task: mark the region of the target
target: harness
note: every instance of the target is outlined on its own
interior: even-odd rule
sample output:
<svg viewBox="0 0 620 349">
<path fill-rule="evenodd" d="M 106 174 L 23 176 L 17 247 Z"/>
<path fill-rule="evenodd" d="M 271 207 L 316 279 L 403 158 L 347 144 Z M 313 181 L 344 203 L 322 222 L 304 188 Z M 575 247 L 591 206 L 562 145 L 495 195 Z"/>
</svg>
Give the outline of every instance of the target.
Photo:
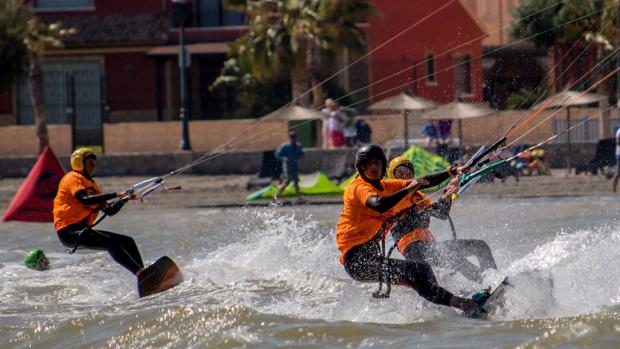
<svg viewBox="0 0 620 349">
<path fill-rule="evenodd" d="M 385 239 L 387 235 L 386 232 L 391 225 L 401 220 L 408 215 L 418 210 L 415 204 L 400 211 L 385 221 L 382 225 L 373 239 L 378 246 L 380 250 L 381 266 L 381 270 L 378 289 L 372 293 L 372 297 L 376 299 L 384 299 L 390 297 L 391 289 L 391 283 L 389 278 L 390 264 L 390 257 L 393 252 L 398 246 L 398 242 L 395 242 L 386 252 L 386 246 Z M 454 241 L 458 238 L 454 224 L 450 215 L 448 213 L 448 219 L 452 232 Z M 386 288 L 383 292 L 383 285 L 385 282 Z"/>
</svg>

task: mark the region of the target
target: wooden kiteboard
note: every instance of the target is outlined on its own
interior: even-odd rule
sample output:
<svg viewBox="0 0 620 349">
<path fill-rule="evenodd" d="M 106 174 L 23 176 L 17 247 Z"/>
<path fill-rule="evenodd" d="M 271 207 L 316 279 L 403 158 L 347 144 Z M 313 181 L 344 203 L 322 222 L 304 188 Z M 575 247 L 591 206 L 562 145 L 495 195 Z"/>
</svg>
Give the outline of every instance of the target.
<svg viewBox="0 0 620 349">
<path fill-rule="evenodd" d="M 140 298 L 144 297 L 164 291 L 176 286 L 183 282 L 183 276 L 179 268 L 173 260 L 166 256 L 164 256 L 142 271 L 138 277 L 138 293 Z"/>
</svg>

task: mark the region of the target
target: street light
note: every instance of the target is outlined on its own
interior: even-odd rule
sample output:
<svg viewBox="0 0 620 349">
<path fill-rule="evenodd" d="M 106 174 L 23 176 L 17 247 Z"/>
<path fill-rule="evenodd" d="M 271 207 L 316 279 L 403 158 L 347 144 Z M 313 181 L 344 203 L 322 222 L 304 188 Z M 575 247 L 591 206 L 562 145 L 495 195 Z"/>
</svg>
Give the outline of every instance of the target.
<svg viewBox="0 0 620 349">
<path fill-rule="evenodd" d="M 184 28 L 189 2 L 186 0 L 172 0 L 175 21 L 177 21 L 179 28 L 179 55 L 178 55 L 180 79 L 180 102 L 179 116 L 182 122 L 182 136 L 180 146 L 182 150 L 191 150 L 189 135 L 189 126 L 188 122 L 189 116 L 189 95 L 187 89 L 187 66 L 188 68 L 190 58 L 185 46 Z"/>
</svg>

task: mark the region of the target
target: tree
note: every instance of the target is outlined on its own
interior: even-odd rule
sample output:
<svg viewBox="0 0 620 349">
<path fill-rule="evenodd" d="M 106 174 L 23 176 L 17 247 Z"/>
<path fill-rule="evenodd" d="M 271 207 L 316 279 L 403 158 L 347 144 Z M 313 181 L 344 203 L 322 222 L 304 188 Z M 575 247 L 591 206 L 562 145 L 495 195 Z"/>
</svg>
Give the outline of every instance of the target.
<svg viewBox="0 0 620 349">
<path fill-rule="evenodd" d="M 49 144 L 49 140 L 45 115 L 44 104 L 43 78 L 41 68 L 41 60 L 46 50 L 53 48 L 59 48 L 63 46 L 61 38 L 75 33 L 75 29 L 63 29 L 60 22 L 48 24 L 41 21 L 31 13 L 29 5 L 22 0 L 1 0 L 0 5 L 0 39 L 7 38 L 7 42 L 0 45 L 11 45 L 11 51 L 16 60 L 12 66 L 3 75 L 6 82 L 14 82 L 24 71 L 24 52 L 29 63 L 29 87 L 35 118 L 36 133 L 38 140 L 39 153 Z"/>
<path fill-rule="evenodd" d="M 23 39 L 19 28 L 20 19 L 25 17 L 26 7 L 11 6 L 12 0 L 7 0 L 0 5 L 0 89 L 10 88 L 15 83 L 16 79 L 24 73 L 28 57 L 27 49 L 23 43 Z"/>
<path fill-rule="evenodd" d="M 571 44 L 578 43 L 583 50 L 588 44 L 594 44 L 596 48 L 596 63 L 603 60 L 604 50 L 613 50 L 613 44 L 620 45 L 619 30 L 615 23 L 618 19 L 618 0 L 566 0 L 559 2 L 552 0 L 524 0 L 516 10 L 514 16 L 516 20 L 510 28 L 511 35 L 516 38 L 523 38 L 536 35 L 529 40 L 540 46 L 549 48 L 554 46 L 558 50 L 559 58 L 563 56 L 561 49 L 562 44 Z M 609 120 L 610 112 L 607 108 L 600 115 L 600 128 L 599 137 L 608 138 L 612 135 Z M 597 93 L 609 96 L 613 89 L 612 80 L 608 80 L 597 88 Z M 607 64 L 593 73 L 593 80 L 597 81 L 610 71 L 611 66 Z M 559 64 L 557 70 L 564 71 L 563 67 Z M 604 110 L 605 101 L 599 106 Z M 567 86 L 557 86 L 562 89 Z M 587 86 L 585 82 L 580 86 Z"/>
<path fill-rule="evenodd" d="M 597 49 L 597 62 L 603 58 L 604 50 L 611 50 L 613 47 L 612 43 L 618 34 L 618 28 L 614 24 L 618 5 L 617 0 L 566 0 L 559 2 L 555 0 L 524 0 L 515 10 L 513 23 L 510 28 L 511 37 L 518 39 L 527 38 L 539 47 L 555 48 L 561 53 L 562 44 L 577 44 L 583 49 L 589 44 L 594 44 Z M 557 69 L 562 70 L 561 66 Z"/>
<path fill-rule="evenodd" d="M 373 7 L 365 0 L 227 0 L 226 5 L 228 9 L 242 12 L 246 15 L 249 27 L 248 33 L 236 40 L 231 46 L 231 57 L 236 59 L 243 72 L 250 74 L 259 82 L 282 80 L 284 76 L 290 78 L 293 99 L 299 99 L 299 104 L 309 106 L 309 101 L 301 96 L 312 86 L 317 86 L 320 81 L 324 66 L 332 62 L 337 53 L 346 48 L 352 58 L 363 51 L 365 44 L 365 34 L 355 24 L 367 20 L 368 16 L 374 13 Z M 319 106 L 323 101 L 322 88 L 318 87 L 312 90 L 313 106 Z"/>
<path fill-rule="evenodd" d="M 266 114 L 280 107 L 291 100 L 290 83 L 288 79 L 283 79 L 260 82 L 248 72 L 249 68 L 240 66 L 240 62 L 235 58 L 230 58 L 224 62 L 219 76 L 209 89 L 216 89 L 233 88 L 238 91 L 238 98 L 240 109 L 231 117 L 258 117 Z"/>
</svg>

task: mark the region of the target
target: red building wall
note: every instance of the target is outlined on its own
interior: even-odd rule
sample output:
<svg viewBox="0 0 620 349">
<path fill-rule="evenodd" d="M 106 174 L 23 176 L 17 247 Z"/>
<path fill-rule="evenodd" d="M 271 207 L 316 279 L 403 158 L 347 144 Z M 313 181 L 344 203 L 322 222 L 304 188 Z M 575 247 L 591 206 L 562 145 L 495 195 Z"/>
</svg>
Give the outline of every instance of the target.
<svg viewBox="0 0 620 349">
<path fill-rule="evenodd" d="M 107 99 L 112 112 L 122 110 L 152 110 L 156 108 L 155 79 L 155 65 L 154 60 L 149 58 L 143 53 L 126 53 L 122 54 L 105 54 L 105 84 Z"/>
<path fill-rule="evenodd" d="M 482 101 L 482 40 L 485 34 L 463 6 L 457 1 L 420 23 L 422 19 L 451 0 L 374 0 L 373 3 L 379 12 L 378 16 L 371 18 L 368 30 L 369 50 L 373 50 L 407 28 L 413 26 L 410 30 L 379 49 L 370 56 L 370 73 L 371 83 L 376 83 L 371 89 L 372 102 L 400 93 L 405 88 L 417 95 L 440 102 L 451 102 L 455 96 L 454 71 L 451 67 L 455 64 L 457 56 L 468 55 L 473 58 L 471 65 L 472 93 L 463 96 L 464 101 Z M 423 79 L 427 74 L 426 65 L 422 63 L 430 52 L 435 56 L 435 83 L 428 83 Z M 406 71 L 384 81 L 379 81 L 406 68 Z M 415 84 L 412 82 L 414 74 L 412 66 L 417 65 L 415 73 L 418 80 Z M 472 42 L 446 54 L 444 53 L 472 40 Z"/>
<path fill-rule="evenodd" d="M 578 89 L 578 87 L 589 87 L 604 75 L 593 69 L 599 61 L 605 58 L 610 53 L 607 51 L 603 51 L 601 57 L 597 57 L 597 48 L 594 44 L 588 47 L 566 43 L 557 43 L 551 50 L 551 54 L 553 61 L 553 65 L 555 68 L 555 89 L 558 91 L 565 89 Z M 587 78 L 583 77 L 587 72 Z"/>
</svg>

